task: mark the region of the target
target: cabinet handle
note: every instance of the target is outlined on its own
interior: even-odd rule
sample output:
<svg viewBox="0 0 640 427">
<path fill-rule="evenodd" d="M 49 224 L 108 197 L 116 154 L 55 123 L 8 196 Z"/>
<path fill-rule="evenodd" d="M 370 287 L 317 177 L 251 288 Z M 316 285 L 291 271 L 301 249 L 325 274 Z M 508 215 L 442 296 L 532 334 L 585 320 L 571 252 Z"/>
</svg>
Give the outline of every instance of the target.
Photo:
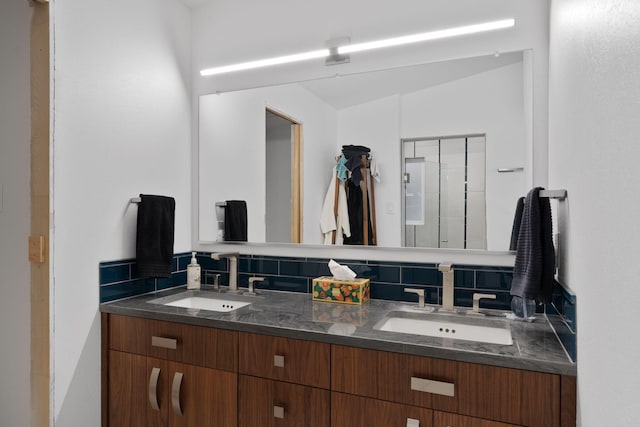
<svg viewBox="0 0 640 427">
<path fill-rule="evenodd" d="M 275 418 L 284 419 L 285 415 L 285 408 L 283 407 L 274 405 L 273 409 L 274 415 Z"/>
<path fill-rule="evenodd" d="M 277 367 L 284 368 L 285 361 L 285 357 L 282 355 L 274 355 L 274 366 Z"/>
<path fill-rule="evenodd" d="M 148 392 L 149 401 L 151 406 L 154 411 L 159 411 L 159 407 L 157 397 L 157 388 L 160 371 L 160 368 L 154 367 L 151 372 L 149 383 Z"/>
<path fill-rule="evenodd" d="M 454 390 L 454 383 L 449 383 L 443 382 L 424 379 L 416 377 L 411 377 L 411 390 L 430 393 L 442 395 L 452 397 L 455 395 Z"/>
<path fill-rule="evenodd" d="M 183 373 L 177 372 L 174 375 L 171 394 L 172 407 L 174 412 L 178 416 L 183 416 L 182 410 L 180 404 L 180 393 L 181 385 L 183 377 Z"/>
<path fill-rule="evenodd" d="M 164 338 L 165 337 L 152 336 L 152 346 L 157 347 L 171 349 L 175 350 L 177 347 L 177 341 L 176 339 Z"/>
<path fill-rule="evenodd" d="M 411 418 L 407 418 L 407 420 L 406 427 L 420 427 L 420 421 L 416 419 Z"/>
</svg>

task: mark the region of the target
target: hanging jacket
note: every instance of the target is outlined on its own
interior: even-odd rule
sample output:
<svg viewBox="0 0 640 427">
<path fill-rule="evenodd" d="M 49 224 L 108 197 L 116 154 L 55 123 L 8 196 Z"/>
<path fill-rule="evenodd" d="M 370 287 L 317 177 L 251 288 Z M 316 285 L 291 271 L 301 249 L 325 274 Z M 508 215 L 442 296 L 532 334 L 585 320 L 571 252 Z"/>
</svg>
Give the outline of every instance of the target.
<svg viewBox="0 0 640 427">
<path fill-rule="evenodd" d="M 320 224 L 324 239 L 324 244 L 332 244 L 333 231 L 336 231 L 335 245 L 343 245 L 343 235 L 349 237 L 351 236 L 349 216 L 346 193 L 344 186 L 340 181 L 338 188 L 338 197 L 337 218 L 334 214 L 334 208 L 336 184 L 336 174 L 334 170 L 330 184 L 326 194 L 322 210 Z"/>
</svg>

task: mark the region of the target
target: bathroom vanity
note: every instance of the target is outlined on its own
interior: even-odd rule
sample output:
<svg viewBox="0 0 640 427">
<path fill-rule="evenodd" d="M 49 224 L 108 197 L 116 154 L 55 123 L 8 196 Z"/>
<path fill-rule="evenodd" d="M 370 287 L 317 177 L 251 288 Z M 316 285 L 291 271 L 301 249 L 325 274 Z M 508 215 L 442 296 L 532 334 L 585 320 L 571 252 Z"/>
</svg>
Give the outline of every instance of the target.
<svg viewBox="0 0 640 427">
<path fill-rule="evenodd" d="M 247 305 L 226 312 L 171 306 L 166 303 L 186 296 L 202 298 L 209 296 L 226 298 L 225 294 L 212 291 L 184 292 L 184 288 L 101 304 L 103 348 L 103 426 L 335 426 L 505 427 L 509 426 L 560 427 L 575 425 L 575 364 L 570 361 L 543 316 L 534 323 L 507 321 L 514 342 L 510 345 L 491 344 L 465 340 L 385 331 L 376 328 L 389 312 L 429 317 L 430 313 L 417 311 L 412 304 L 375 300 L 359 307 L 311 301 L 310 295 L 263 291 Z"/>
</svg>

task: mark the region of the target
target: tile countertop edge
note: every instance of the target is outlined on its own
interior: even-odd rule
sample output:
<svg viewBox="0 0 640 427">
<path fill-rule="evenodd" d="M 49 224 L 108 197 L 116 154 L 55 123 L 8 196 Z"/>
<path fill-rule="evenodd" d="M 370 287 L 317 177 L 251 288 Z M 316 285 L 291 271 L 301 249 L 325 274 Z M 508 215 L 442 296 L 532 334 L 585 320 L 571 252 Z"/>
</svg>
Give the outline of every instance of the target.
<svg viewBox="0 0 640 427">
<path fill-rule="evenodd" d="M 127 307 L 125 303 L 137 297 L 128 299 L 100 304 L 100 312 L 166 321 L 245 332 L 321 342 L 325 343 L 413 355 L 422 356 L 508 368 L 519 369 L 554 374 L 572 376 L 577 376 L 576 364 L 570 361 L 561 362 L 521 357 L 515 357 L 508 355 L 447 348 L 436 347 L 420 344 L 386 340 L 382 338 L 360 337 L 337 335 L 321 331 L 312 331 L 287 327 L 260 324 L 224 319 L 216 319 L 186 315 L 179 312 L 171 313 L 137 307 Z"/>
</svg>

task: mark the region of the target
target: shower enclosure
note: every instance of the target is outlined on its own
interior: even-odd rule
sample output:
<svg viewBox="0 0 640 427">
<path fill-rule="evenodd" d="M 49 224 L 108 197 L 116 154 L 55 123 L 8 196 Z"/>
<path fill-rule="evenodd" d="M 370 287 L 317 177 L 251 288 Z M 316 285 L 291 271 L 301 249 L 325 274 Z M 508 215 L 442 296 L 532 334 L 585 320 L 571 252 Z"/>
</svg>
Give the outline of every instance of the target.
<svg viewBox="0 0 640 427">
<path fill-rule="evenodd" d="M 487 249 L 486 226 L 485 173 L 485 135 L 456 136 L 406 139 L 402 140 L 403 198 L 403 247 L 413 247 L 471 249 Z"/>
</svg>

